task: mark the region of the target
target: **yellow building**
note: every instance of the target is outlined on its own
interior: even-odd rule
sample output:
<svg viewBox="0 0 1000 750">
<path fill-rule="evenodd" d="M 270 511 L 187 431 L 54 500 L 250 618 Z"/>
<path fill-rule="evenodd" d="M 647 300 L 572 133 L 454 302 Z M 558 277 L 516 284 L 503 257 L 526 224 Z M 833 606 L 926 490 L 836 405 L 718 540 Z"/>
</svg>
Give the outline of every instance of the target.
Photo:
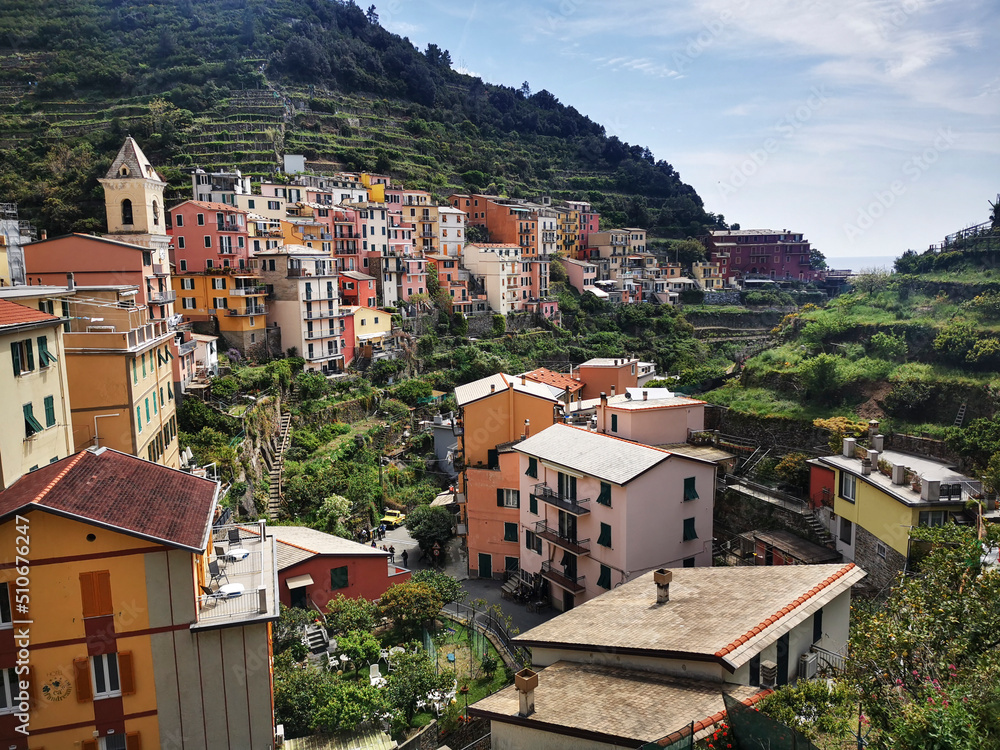
<svg viewBox="0 0 1000 750">
<path fill-rule="evenodd" d="M 360 182 L 367 188 L 369 194 L 368 201 L 375 203 L 385 203 L 385 190 L 388 177 L 373 175 L 366 173 L 360 173 Z"/>
<path fill-rule="evenodd" d="M 176 307 L 184 322 L 201 323 L 214 322 L 212 333 L 224 339 L 227 348 L 233 347 L 245 353 L 252 346 L 266 343 L 267 309 L 265 304 L 266 288 L 260 276 L 251 270 L 232 268 L 215 268 L 203 273 L 179 273 L 172 276 L 173 288 L 178 297 Z"/>
<path fill-rule="evenodd" d="M 821 518 L 836 541 L 836 549 L 848 560 L 853 560 L 868 571 L 873 584 L 880 587 L 891 584 L 897 572 L 903 570 L 909 550 L 909 530 L 918 525 L 935 526 L 954 521 L 965 523 L 964 507 L 967 501 L 981 490 L 981 483 L 963 475 L 946 462 L 894 451 L 860 451 L 873 459 L 858 458 L 854 440 L 848 440 L 842 454 L 822 457 L 811 461 L 810 497 Z"/>
<path fill-rule="evenodd" d="M 563 207 L 557 207 L 558 216 L 556 240 L 556 254 L 562 257 L 576 258 L 576 254 L 578 247 L 579 211 Z"/>
<path fill-rule="evenodd" d="M 62 320 L 56 316 L 0 298 L 0 361 L 0 418 L 6 427 L 0 434 L 0 490 L 8 487 L 26 473 L 70 455 L 73 449 L 70 421 L 70 402 L 68 392 L 66 359 L 63 349 Z"/>
<path fill-rule="evenodd" d="M 236 530 L 240 542 L 228 543 L 229 529 L 211 527 L 219 497 L 217 483 L 102 448 L 85 450 L 25 476 L 0 494 L 0 545 L 11 551 L 24 545 L 30 573 L 20 577 L 13 565 L 0 569 L 0 613 L 26 602 L 26 610 L 14 609 L 15 629 L 0 627 L 0 691 L 10 689 L 18 665 L 15 646 L 26 649 L 24 688 L 30 708 L 27 714 L 0 714 L 0 735 L 10 748 L 80 748 L 84 750 L 193 748 L 223 750 L 273 747 L 274 739 L 270 625 L 277 617 L 274 541 L 262 523 Z M 225 566 L 225 584 L 211 573 L 217 563 Z M 26 725 L 28 738 L 15 730 Z"/>
<path fill-rule="evenodd" d="M 387 348 L 392 328 L 391 314 L 381 310 L 358 306 L 348 306 L 341 309 L 353 317 L 355 336 L 356 356 L 371 358 L 375 354 Z"/>
</svg>

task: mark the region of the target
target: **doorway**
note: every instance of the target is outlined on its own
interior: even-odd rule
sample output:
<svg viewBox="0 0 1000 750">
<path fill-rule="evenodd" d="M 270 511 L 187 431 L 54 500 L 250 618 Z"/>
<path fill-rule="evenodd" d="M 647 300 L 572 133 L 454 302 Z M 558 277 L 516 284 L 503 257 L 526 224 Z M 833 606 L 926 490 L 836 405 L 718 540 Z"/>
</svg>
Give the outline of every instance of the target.
<svg viewBox="0 0 1000 750">
<path fill-rule="evenodd" d="M 485 553 L 478 553 L 479 574 L 479 578 L 492 578 L 492 555 Z"/>
</svg>

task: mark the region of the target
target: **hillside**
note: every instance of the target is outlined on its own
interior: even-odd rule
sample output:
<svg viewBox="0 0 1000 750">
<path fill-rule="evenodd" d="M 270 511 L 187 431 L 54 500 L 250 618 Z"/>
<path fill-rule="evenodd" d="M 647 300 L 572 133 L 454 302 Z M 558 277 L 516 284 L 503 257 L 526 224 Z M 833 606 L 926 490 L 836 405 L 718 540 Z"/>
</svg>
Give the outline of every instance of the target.
<svg viewBox="0 0 1000 750">
<path fill-rule="evenodd" d="M 517 197 L 541 193 L 592 200 L 608 226 L 644 226 L 657 236 L 683 238 L 724 223 L 724 217 L 706 213 L 699 195 L 667 163 L 640 146 L 624 143 L 549 92 L 495 86 L 452 70 L 449 53 L 432 44 L 424 52 L 378 25 L 376 12 L 340 0 L 156 0 L 138 5 L 116 0 L 10 0 L 0 6 L 0 145 L 5 157 L 0 167 L 0 200 L 20 203 L 21 215 L 54 233 L 100 229 L 104 210 L 97 182 L 127 132 L 137 137 L 171 184 L 174 199 L 186 191 L 185 169 L 196 165 L 208 169 L 236 166 L 258 177 L 274 172 L 283 153 L 300 153 L 336 168 L 379 171 L 442 196 L 453 190 L 478 189 Z"/>
<path fill-rule="evenodd" d="M 823 307 L 808 305 L 785 317 L 776 330 L 781 344 L 748 360 L 738 381 L 712 392 L 705 397 L 739 412 L 773 417 L 808 420 L 839 415 L 862 420 L 880 419 L 885 430 L 954 438 L 959 428 L 994 418 L 1000 405 L 1000 227 L 993 221 L 954 234 L 922 254 L 907 253 L 897 261 L 895 274 L 869 273 L 856 278 L 853 291 L 832 300 Z"/>
</svg>

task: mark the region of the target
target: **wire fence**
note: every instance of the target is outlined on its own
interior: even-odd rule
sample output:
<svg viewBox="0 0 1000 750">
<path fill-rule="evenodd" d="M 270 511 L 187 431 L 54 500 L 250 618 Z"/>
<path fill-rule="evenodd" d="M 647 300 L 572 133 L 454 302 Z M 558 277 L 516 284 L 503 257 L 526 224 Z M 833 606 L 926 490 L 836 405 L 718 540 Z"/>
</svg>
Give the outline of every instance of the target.
<svg viewBox="0 0 1000 750">
<path fill-rule="evenodd" d="M 488 632 L 495 638 L 494 642 L 507 658 L 506 660 L 514 665 L 516 670 L 520 670 L 531 663 L 530 652 L 513 641 L 514 636 L 507 624 L 492 611 L 488 609 L 479 609 L 463 603 L 454 602 L 446 606 L 443 612 L 467 621 L 473 631 Z"/>
</svg>

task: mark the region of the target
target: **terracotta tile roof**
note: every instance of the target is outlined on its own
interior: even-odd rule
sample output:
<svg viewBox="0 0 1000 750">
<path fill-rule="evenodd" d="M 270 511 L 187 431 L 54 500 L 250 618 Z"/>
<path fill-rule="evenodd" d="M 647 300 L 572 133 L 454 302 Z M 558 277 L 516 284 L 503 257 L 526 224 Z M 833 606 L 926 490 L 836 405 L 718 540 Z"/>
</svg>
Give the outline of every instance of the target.
<svg viewBox="0 0 1000 750">
<path fill-rule="evenodd" d="M 566 390 L 570 393 L 574 393 L 584 387 L 582 382 L 566 374 L 555 372 L 543 367 L 529 372 L 525 373 L 525 377 L 533 381 L 553 386 Z"/>
<path fill-rule="evenodd" d="M 281 526 L 269 526 L 268 529 L 277 541 L 277 557 L 278 569 L 282 570 L 319 555 L 352 556 L 379 556 L 388 557 L 389 553 L 380 549 L 305 527 Z"/>
<path fill-rule="evenodd" d="M 559 661 L 538 672 L 538 685 L 534 692 L 535 712 L 528 717 L 518 717 L 519 697 L 515 686 L 510 686 L 470 706 L 470 714 L 496 721 L 506 721 L 546 731 L 634 747 L 683 730 L 695 722 L 695 733 L 713 725 L 724 717 L 723 691 L 750 706 L 770 692 L 737 684 L 695 680 L 615 667 Z"/>
<path fill-rule="evenodd" d="M 216 502 L 217 483 L 109 449 L 83 451 L 26 475 L 0 494 L 0 520 L 14 514 L 40 509 L 135 536 L 194 551 L 203 551 L 206 545 Z"/>
<path fill-rule="evenodd" d="M 59 322 L 60 318 L 45 312 L 16 303 L 0 299 L 0 329 L 38 322 L 48 321 Z"/>
<path fill-rule="evenodd" d="M 246 210 L 233 206 L 224 203 L 192 200 L 187 200 L 169 209 L 172 212 L 185 205 L 190 204 L 200 208 L 204 208 L 216 211 L 221 211 L 242 214 L 247 214 Z"/>
<path fill-rule="evenodd" d="M 863 570 L 852 564 L 843 564 L 672 569 L 669 602 L 657 605 L 653 571 L 643 575 L 514 638 L 520 644 L 589 651 L 610 649 L 665 658 L 688 658 L 692 656 L 716 660 L 732 671 L 866 576 Z"/>
</svg>

